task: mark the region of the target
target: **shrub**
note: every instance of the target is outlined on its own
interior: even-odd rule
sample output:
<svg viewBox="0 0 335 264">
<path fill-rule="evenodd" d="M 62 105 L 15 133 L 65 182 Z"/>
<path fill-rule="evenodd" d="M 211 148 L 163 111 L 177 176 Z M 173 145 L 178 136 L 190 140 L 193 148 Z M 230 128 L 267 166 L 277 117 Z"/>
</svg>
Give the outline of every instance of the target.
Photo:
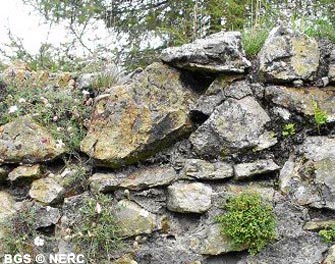
<svg viewBox="0 0 335 264">
<path fill-rule="evenodd" d="M 86 256 L 87 260 L 93 260 L 99 263 L 99 260 L 110 260 L 112 251 L 119 248 L 121 244 L 120 228 L 119 227 L 113 213 L 115 212 L 113 207 L 111 198 L 109 196 L 100 194 L 93 198 L 86 198 L 83 205 L 80 210 L 80 221 L 77 221 L 74 227 L 73 226 L 74 234 L 71 239 L 79 253 L 82 252 Z"/>
<path fill-rule="evenodd" d="M 276 219 L 271 205 L 263 201 L 261 197 L 255 194 L 244 193 L 240 195 L 232 198 L 228 200 L 224 207 L 226 213 L 216 217 L 216 222 L 220 224 L 221 233 L 231 239 L 235 247 L 247 246 L 250 254 L 255 254 L 262 250 L 266 245 L 276 237 Z"/>
<path fill-rule="evenodd" d="M 282 134 L 284 137 L 291 136 L 292 136 L 296 134 L 295 128 L 295 124 L 293 123 L 287 123 L 289 124 L 285 124 L 283 128 Z"/>
<path fill-rule="evenodd" d="M 335 242 L 335 224 L 334 224 L 329 228 L 331 229 L 327 229 L 321 230 L 320 229 L 319 234 L 324 242 L 331 243 Z"/>
</svg>

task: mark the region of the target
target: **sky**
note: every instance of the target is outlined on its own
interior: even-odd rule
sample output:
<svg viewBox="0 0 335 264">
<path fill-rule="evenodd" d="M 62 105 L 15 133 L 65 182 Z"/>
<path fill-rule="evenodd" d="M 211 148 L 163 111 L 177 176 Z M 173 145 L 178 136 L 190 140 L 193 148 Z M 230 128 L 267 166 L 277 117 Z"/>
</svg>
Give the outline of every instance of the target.
<svg viewBox="0 0 335 264">
<path fill-rule="evenodd" d="M 38 51 L 42 43 L 49 43 L 58 48 L 60 44 L 70 40 L 69 39 L 70 35 L 64 23 L 62 24 L 54 24 L 50 29 L 50 25 L 46 23 L 45 19 L 41 16 L 29 6 L 22 3 L 22 0 L 0 0 L 1 7 L 0 10 L 0 48 L 4 49 L 9 40 L 8 35 L 8 29 L 10 29 L 13 35 L 22 39 L 22 43 L 27 51 L 32 54 L 36 54 Z M 93 50 L 100 45 L 113 50 L 116 46 L 118 41 L 110 30 L 106 28 L 103 21 L 95 21 L 90 24 L 83 39 L 86 45 Z M 79 45 L 74 47 L 76 55 L 82 56 L 85 55 L 85 50 Z M 0 59 L 4 59 L 1 55 Z"/>
<path fill-rule="evenodd" d="M 0 12 L 0 44 L 1 46 L 8 41 L 7 33 L 9 28 L 15 36 L 22 38 L 23 44 L 27 50 L 33 53 L 37 52 L 41 43 L 47 41 L 57 45 L 60 43 L 60 40 L 64 40 L 66 37 L 66 32 L 65 27 L 61 25 L 53 26 L 51 34 L 48 34 L 49 29 L 49 25 L 35 12 L 33 12 L 32 8 L 22 3 L 21 0 L 0 0 L 1 5 Z"/>
</svg>

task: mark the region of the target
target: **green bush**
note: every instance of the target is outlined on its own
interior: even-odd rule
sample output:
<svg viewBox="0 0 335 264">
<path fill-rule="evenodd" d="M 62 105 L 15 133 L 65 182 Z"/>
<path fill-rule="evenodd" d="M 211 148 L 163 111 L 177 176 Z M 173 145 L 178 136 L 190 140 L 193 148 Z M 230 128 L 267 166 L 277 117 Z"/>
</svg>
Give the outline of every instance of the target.
<svg viewBox="0 0 335 264">
<path fill-rule="evenodd" d="M 263 201 L 258 194 L 242 193 L 241 195 L 230 198 L 224 206 L 226 213 L 216 217 L 216 222 L 220 224 L 221 233 L 231 239 L 235 247 L 248 247 L 249 253 L 254 254 L 259 252 L 271 241 L 275 239 L 276 235 L 276 218 L 271 205 Z"/>
<path fill-rule="evenodd" d="M 335 224 L 334 224 L 329 228 L 331 229 L 327 229 L 321 230 L 320 229 L 319 234 L 324 242 L 331 243 L 335 242 Z"/>
</svg>

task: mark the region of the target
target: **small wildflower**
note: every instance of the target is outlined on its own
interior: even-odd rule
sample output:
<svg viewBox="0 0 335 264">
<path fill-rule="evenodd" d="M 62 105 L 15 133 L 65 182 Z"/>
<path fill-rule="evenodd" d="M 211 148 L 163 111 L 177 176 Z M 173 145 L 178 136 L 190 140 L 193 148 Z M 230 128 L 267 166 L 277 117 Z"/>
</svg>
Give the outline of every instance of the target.
<svg viewBox="0 0 335 264">
<path fill-rule="evenodd" d="M 37 236 L 34 240 L 34 244 L 38 247 L 39 247 L 43 246 L 45 241 L 44 242 L 44 238 L 43 240 L 40 236 Z"/>
<path fill-rule="evenodd" d="M 85 96 L 90 94 L 89 91 L 85 90 L 83 90 L 82 92 L 83 96 L 84 94 Z"/>
<path fill-rule="evenodd" d="M 21 103 L 25 103 L 27 101 L 23 98 L 19 98 L 18 102 Z"/>
<path fill-rule="evenodd" d="M 57 122 L 59 118 L 57 117 L 59 116 L 54 116 L 53 118 L 53 122 Z"/>
<path fill-rule="evenodd" d="M 58 139 L 56 142 L 56 147 L 57 149 L 62 148 L 65 146 L 65 145 L 61 139 Z"/>
<path fill-rule="evenodd" d="M 100 214 L 102 211 L 101 205 L 98 203 L 97 203 L 95 208 L 95 212 L 98 214 Z"/>
<path fill-rule="evenodd" d="M 18 107 L 15 105 L 10 107 L 9 108 L 8 113 L 13 113 L 17 111 L 18 111 Z"/>
</svg>

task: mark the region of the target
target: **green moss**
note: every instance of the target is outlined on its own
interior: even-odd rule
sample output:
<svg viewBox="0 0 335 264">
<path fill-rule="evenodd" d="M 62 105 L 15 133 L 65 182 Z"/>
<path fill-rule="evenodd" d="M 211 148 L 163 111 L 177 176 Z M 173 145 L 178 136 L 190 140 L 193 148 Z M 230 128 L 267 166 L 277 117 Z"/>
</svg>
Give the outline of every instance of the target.
<svg viewBox="0 0 335 264">
<path fill-rule="evenodd" d="M 220 226 L 222 234 L 231 239 L 235 247 L 247 246 L 250 254 L 255 254 L 259 252 L 271 241 L 275 239 L 276 235 L 276 219 L 271 205 L 263 201 L 259 195 L 247 193 L 243 193 L 240 195 L 232 198 L 224 205 L 225 213 L 216 217 L 216 221 Z"/>
<path fill-rule="evenodd" d="M 287 125 L 286 123 L 283 127 L 282 134 L 284 137 L 292 136 L 296 134 L 295 125 L 294 123 L 289 123 Z"/>
<path fill-rule="evenodd" d="M 334 224 L 328 229 L 320 230 L 319 233 L 320 236 L 324 242 L 331 243 L 335 242 L 335 224 Z"/>
</svg>

